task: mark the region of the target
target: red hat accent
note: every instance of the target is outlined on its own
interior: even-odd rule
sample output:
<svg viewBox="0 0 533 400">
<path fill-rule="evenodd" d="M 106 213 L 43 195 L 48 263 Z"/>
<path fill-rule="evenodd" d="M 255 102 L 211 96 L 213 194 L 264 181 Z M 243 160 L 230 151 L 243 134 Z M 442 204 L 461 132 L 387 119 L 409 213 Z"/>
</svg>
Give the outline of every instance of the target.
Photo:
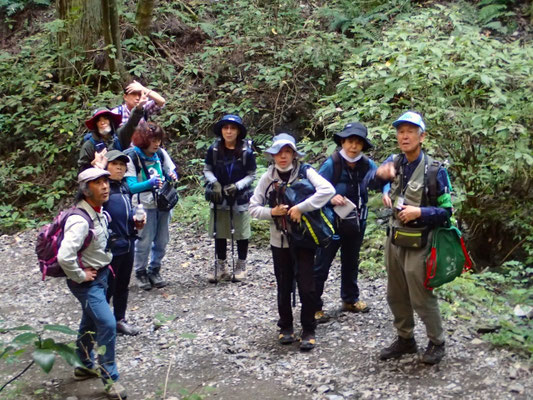
<svg viewBox="0 0 533 400">
<path fill-rule="evenodd" d="M 119 126 L 122 121 L 122 117 L 120 114 L 116 114 L 112 112 L 106 108 L 97 108 L 93 113 L 92 117 L 84 122 L 86 126 L 90 131 L 96 131 L 96 123 L 97 119 L 101 116 L 105 116 L 109 119 L 114 130 Z"/>
</svg>

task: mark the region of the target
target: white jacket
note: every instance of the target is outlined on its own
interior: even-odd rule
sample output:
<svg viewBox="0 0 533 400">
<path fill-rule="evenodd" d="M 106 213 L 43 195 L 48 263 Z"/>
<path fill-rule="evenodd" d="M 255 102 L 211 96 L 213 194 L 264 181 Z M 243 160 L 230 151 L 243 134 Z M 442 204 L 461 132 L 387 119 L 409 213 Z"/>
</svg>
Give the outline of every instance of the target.
<svg viewBox="0 0 533 400">
<path fill-rule="evenodd" d="M 277 229 L 271 214 L 271 208 L 267 205 L 268 195 L 274 188 L 273 182 L 277 180 L 281 182 L 281 179 L 275 166 L 271 165 L 266 172 L 262 175 L 250 201 L 249 210 L 252 217 L 259 219 L 263 219 L 270 220 L 270 244 L 275 247 L 282 248 L 280 247 L 288 248 L 288 238 L 282 238 L 282 232 Z M 316 210 L 322 208 L 335 194 L 335 189 L 326 179 L 319 175 L 317 171 L 309 167 L 306 171 L 307 175 L 306 177 L 313 185 L 316 191 L 313 195 L 297 205 L 299 209 L 302 213 Z M 300 162 L 297 161 L 291 171 L 289 182 L 292 182 L 297 179 L 300 168 Z"/>
<path fill-rule="evenodd" d="M 85 273 L 78 263 L 77 254 L 81 248 L 89 232 L 89 226 L 86 220 L 82 217 L 78 215 L 72 215 L 65 221 L 64 236 L 58 251 L 58 262 L 65 273 L 67 277 L 78 283 L 84 282 L 85 278 Z M 106 217 L 102 212 L 98 213 L 85 201 L 83 200 L 76 205 L 87 211 L 92 219 L 94 227 L 94 235 L 89 245 L 81 254 L 81 260 L 84 266 L 93 268 L 98 270 L 109 265 L 112 259 L 112 255 L 111 251 L 106 251 L 107 243 L 109 235 L 108 230 L 108 222 Z"/>
</svg>

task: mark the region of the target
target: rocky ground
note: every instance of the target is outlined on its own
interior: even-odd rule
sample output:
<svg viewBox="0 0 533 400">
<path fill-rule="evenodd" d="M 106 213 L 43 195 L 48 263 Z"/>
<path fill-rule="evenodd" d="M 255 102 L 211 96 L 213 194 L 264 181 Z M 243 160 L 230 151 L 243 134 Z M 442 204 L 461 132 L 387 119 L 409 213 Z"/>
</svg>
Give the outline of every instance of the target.
<svg viewBox="0 0 533 400">
<path fill-rule="evenodd" d="M 187 393 L 206 394 L 211 386 L 208 398 L 245 400 L 250 399 L 443 399 L 450 398 L 473 399 L 532 399 L 533 383 L 531 367 L 526 360 L 505 350 L 491 349 L 464 320 L 452 319 L 447 321 L 447 355 L 438 366 L 427 366 L 419 363 L 419 354 L 398 360 L 382 362 L 377 359 L 378 351 L 394 339 L 390 313 L 385 300 L 385 283 L 383 279 L 368 280 L 364 270 L 359 277 L 362 296 L 373 308 L 368 315 L 339 313 L 338 263 L 334 265 L 325 293 L 325 309 L 332 317 L 328 323 L 319 325 L 317 332 L 317 348 L 310 353 L 300 353 L 297 344 L 283 347 L 277 344 L 277 327 L 276 292 L 269 247 L 250 247 L 249 278 L 245 283 L 208 284 L 205 277 L 213 256 L 212 240 L 174 223 L 163 273 L 170 283 L 166 288 L 147 292 L 138 290 L 132 281 L 128 319 L 143 330 L 137 337 L 118 336 L 117 356 L 122 382 L 128 390 L 129 399 L 182 399 Z M 63 279 L 40 280 L 34 252 L 35 231 L 27 231 L 17 235 L 0 237 L 0 259 L 4 260 L 0 301 L 0 316 L 4 326 L 62 324 L 76 330 L 80 317 L 80 307 L 68 290 Z M 35 366 L 0 393 L 0 399 L 54 399 L 85 400 L 106 398 L 99 380 L 74 382 L 71 368 L 61 359 L 48 375 Z M 0 362 L 1 385 L 23 369 L 27 362 L 11 364 Z M 416 334 L 420 347 L 426 347 L 426 337 L 419 323 Z M 0 341 L 8 341 L 12 334 L 2 334 Z M 73 337 L 57 334 L 54 338 L 66 340 Z M 293 311 L 299 316 L 299 306 Z"/>
</svg>

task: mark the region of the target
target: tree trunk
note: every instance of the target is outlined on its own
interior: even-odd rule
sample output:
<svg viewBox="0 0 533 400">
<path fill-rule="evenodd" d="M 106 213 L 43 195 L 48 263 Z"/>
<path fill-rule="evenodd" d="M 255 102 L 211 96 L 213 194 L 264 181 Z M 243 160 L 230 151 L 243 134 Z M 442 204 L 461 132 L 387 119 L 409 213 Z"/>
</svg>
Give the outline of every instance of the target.
<svg viewBox="0 0 533 400">
<path fill-rule="evenodd" d="M 118 14 L 116 0 L 101 0 L 102 6 L 102 27 L 109 70 L 112 75 L 118 74 L 118 79 L 114 79 L 114 83 L 115 89 L 120 89 L 120 82 L 127 80 L 127 75 L 124 68 L 123 62 Z"/>
<path fill-rule="evenodd" d="M 82 62 L 86 57 L 87 51 L 96 48 L 98 40 L 101 38 L 102 28 L 101 23 L 102 17 L 101 0 L 57 0 L 57 9 L 60 19 L 65 22 L 65 29 L 59 33 L 57 37 L 59 50 L 59 76 L 62 81 L 69 79 L 74 79 L 79 81 L 83 80 L 81 68 Z"/>
<path fill-rule="evenodd" d="M 139 31 L 142 35 L 148 35 L 150 32 L 152 13 L 154 6 L 154 0 L 139 0 L 137 8 L 136 17 L 136 21 L 137 27 Z"/>
</svg>

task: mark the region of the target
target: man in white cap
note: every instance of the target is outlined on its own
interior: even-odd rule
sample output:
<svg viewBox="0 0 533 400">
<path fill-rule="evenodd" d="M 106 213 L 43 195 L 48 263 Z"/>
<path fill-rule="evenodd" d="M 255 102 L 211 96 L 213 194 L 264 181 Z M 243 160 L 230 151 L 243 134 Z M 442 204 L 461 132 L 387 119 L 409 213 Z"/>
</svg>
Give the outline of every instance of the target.
<svg viewBox="0 0 533 400">
<path fill-rule="evenodd" d="M 446 169 L 422 151 L 421 146 L 426 136 L 425 124 L 420 114 L 410 111 L 405 113 L 392 124 L 396 129 L 398 145 L 402 153 L 398 155 L 391 155 L 378 169 L 375 175 L 386 182 L 391 182 L 390 194 L 384 197 L 384 203 L 393 209 L 385 245 L 385 261 L 388 277 L 387 300 L 394 317 L 394 325 L 397 331 L 398 337 L 391 345 L 380 352 L 380 359 L 397 358 L 405 354 L 418 352 L 414 334 L 414 310 L 425 325 L 429 342 L 422 359 L 425 364 L 439 364 L 445 353 L 445 338 L 437 298 L 432 291 L 424 288 L 425 272 L 425 261 L 431 245 L 431 238 L 434 229 L 447 223 L 452 213 L 449 178 Z M 427 171 L 436 168 L 436 177 L 431 178 Z"/>
<path fill-rule="evenodd" d="M 107 282 L 112 254 L 108 247 L 108 221 L 101 207 L 109 199 L 109 171 L 97 168 L 88 168 L 78 175 L 79 191 L 76 198 L 76 207 L 88 213 L 88 219 L 78 215 L 72 215 L 65 220 L 64 237 L 58 251 L 58 261 L 67 276 L 67 285 L 82 307 L 82 315 L 76 343 L 78 355 L 84 366 L 75 368 L 74 376 L 77 381 L 100 376 L 104 383 L 107 396 L 111 399 L 123 399 L 127 397 L 126 391 L 117 381 L 119 377 L 115 359 L 116 323 L 115 318 L 106 299 Z M 99 369 L 95 369 L 94 360 L 95 354 L 93 349 L 95 340 L 100 349 L 105 349 L 104 353 L 98 355 Z M 92 239 L 84 251 L 78 254 L 91 230 L 93 234 Z"/>
</svg>

